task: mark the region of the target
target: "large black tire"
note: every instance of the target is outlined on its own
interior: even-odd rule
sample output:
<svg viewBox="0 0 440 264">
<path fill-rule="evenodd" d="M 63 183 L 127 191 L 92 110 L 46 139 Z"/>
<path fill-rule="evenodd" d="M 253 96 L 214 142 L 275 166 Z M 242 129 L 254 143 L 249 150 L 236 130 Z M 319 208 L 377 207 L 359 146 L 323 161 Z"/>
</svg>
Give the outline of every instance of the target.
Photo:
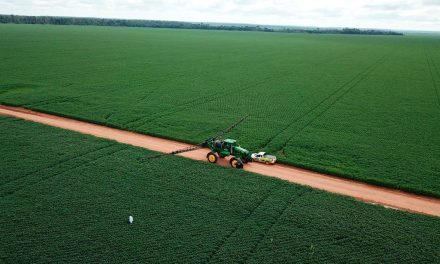
<svg viewBox="0 0 440 264">
<path fill-rule="evenodd" d="M 207 155 L 207 158 L 208 162 L 212 163 L 216 163 L 218 159 L 217 155 L 213 152 L 209 152 Z"/>
<path fill-rule="evenodd" d="M 243 168 L 243 161 L 242 163 L 241 159 L 237 158 L 233 157 L 235 158 L 231 158 L 230 163 L 231 167 L 240 169 Z"/>
</svg>

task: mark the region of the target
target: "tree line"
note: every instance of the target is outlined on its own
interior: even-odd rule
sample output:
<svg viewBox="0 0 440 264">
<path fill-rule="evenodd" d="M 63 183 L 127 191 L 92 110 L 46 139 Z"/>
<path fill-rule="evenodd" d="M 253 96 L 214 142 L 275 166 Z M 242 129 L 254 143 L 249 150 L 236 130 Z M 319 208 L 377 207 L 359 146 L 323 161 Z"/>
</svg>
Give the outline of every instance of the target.
<svg viewBox="0 0 440 264">
<path fill-rule="evenodd" d="M 27 24 L 40 24 L 63 25 L 84 25 L 107 26 L 134 27 L 168 28 L 194 29 L 215 30 L 246 31 L 280 32 L 289 33 L 303 33 L 326 34 L 342 34 L 377 35 L 403 35 L 403 33 L 385 30 L 366 30 L 354 28 L 332 29 L 322 29 L 318 28 L 314 29 L 309 29 L 286 27 L 276 27 L 253 25 L 224 25 L 218 24 L 214 25 L 206 23 L 198 23 L 174 21 L 148 20 L 130 19 L 89 18 L 83 17 L 67 17 L 45 16 L 32 16 L 10 15 L 0 15 L 0 23 Z"/>
</svg>

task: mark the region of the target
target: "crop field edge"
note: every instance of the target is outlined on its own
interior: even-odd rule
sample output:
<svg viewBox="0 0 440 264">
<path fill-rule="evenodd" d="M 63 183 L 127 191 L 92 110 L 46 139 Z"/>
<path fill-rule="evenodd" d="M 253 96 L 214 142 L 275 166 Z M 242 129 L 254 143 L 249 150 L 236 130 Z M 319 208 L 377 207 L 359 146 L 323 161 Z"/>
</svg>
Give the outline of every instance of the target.
<svg viewBox="0 0 440 264">
<path fill-rule="evenodd" d="M 277 163 L 295 167 L 329 175 L 371 184 L 376 186 L 390 188 L 403 191 L 409 192 L 415 194 L 422 195 L 435 198 L 440 198 L 440 195 L 433 192 L 421 190 L 414 188 L 403 186 L 398 186 L 394 184 L 380 181 L 372 179 L 365 179 L 357 178 L 352 175 L 326 169 L 322 167 L 316 166 L 310 166 L 299 163 L 283 160 L 285 159 L 278 159 Z M 174 137 L 161 135 L 154 133 L 146 133 L 142 131 L 135 129 L 128 129 L 120 126 L 98 121 L 80 117 L 72 115 L 59 113 L 57 112 L 44 110 L 37 107 L 31 108 L 18 104 L 11 103 L 5 102 L 1 99 L 0 103 L 6 106 L 19 107 L 44 113 L 77 120 L 87 122 L 112 128 L 119 129 L 127 131 L 155 137 L 177 141 L 184 143 L 193 144 L 197 144 L 200 142 L 195 142 Z"/>
</svg>

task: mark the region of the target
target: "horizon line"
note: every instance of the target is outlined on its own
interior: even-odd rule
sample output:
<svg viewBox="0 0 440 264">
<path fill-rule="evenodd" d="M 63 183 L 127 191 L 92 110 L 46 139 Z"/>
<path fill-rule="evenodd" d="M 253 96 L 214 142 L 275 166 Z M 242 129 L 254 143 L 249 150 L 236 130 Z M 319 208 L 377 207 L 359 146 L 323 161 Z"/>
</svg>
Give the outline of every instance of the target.
<svg viewBox="0 0 440 264">
<path fill-rule="evenodd" d="M 270 24 L 249 23 L 239 22 L 227 22 L 205 21 L 183 20 L 161 19 L 133 18 L 109 17 L 87 16 L 74 16 L 52 15 L 31 15 L 9 14 L 0 14 L 0 15 L 11 16 L 37 17 L 49 17 L 72 18 L 82 18 L 105 19 L 128 20 L 153 21 L 176 22 L 188 23 L 192 23 L 207 24 L 213 23 L 227 25 L 225 24 L 236 25 L 243 25 L 260 26 L 283 27 L 287 28 L 314 29 L 318 28 L 329 29 L 334 29 L 353 28 L 365 30 L 373 30 L 407 32 L 422 33 L 440 33 L 440 30 L 408 29 L 377 28 L 362 27 L 340 26 L 333 26 L 329 27 L 321 26 L 316 26 L 292 25 Z"/>
</svg>

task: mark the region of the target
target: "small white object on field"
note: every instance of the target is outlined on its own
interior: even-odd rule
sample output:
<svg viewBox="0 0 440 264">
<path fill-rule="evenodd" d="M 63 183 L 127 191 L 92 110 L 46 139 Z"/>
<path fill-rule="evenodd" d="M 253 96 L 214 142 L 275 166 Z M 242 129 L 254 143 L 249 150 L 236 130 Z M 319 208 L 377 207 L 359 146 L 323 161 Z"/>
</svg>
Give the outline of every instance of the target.
<svg viewBox="0 0 440 264">
<path fill-rule="evenodd" d="M 133 222 L 133 217 L 131 216 L 130 215 L 128 221 L 131 225 Z"/>
</svg>

